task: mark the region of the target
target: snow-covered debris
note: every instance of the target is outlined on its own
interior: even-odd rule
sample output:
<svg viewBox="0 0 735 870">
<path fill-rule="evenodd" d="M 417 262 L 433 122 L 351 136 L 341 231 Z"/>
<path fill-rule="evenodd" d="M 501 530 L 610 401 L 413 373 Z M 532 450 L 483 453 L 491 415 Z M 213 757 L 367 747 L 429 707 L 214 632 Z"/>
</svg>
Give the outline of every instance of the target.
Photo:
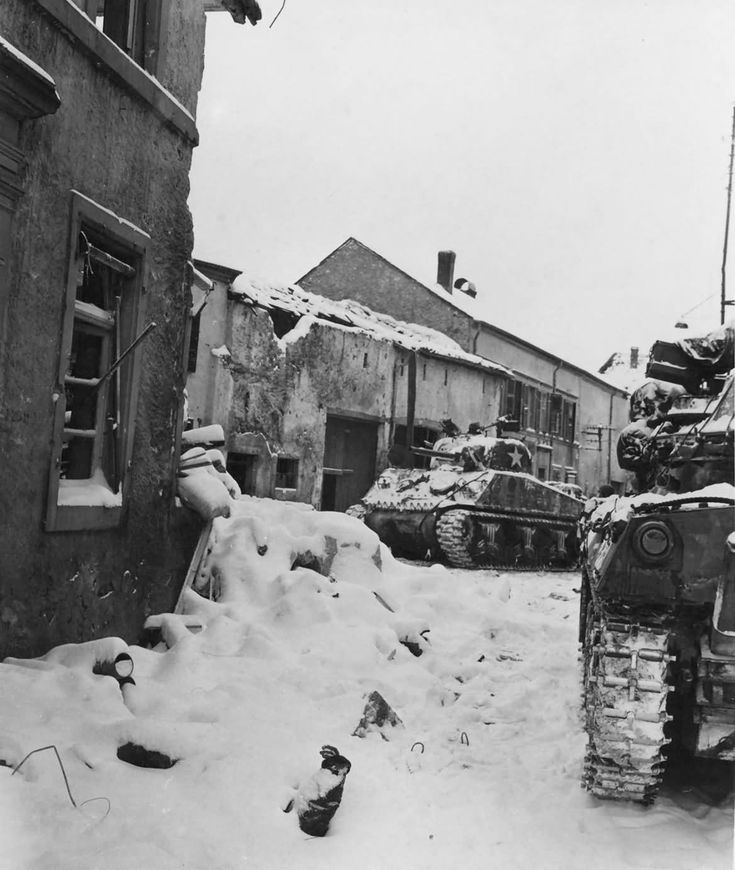
<svg viewBox="0 0 735 870">
<path fill-rule="evenodd" d="M 184 504 L 196 511 L 207 521 L 219 516 L 229 517 L 234 490 L 228 486 L 222 474 L 215 470 L 206 450 L 201 447 L 195 447 L 182 454 L 177 475 L 177 492 Z"/>
<path fill-rule="evenodd" d="M 311 836 L 323 836 L 327 833 L 331 821 L 341 802 L 346 775 L 351 769 L 351 763 L 333 746 L 324 745 L 320 753 L 323 758 L 321 768 L 299 787 L 294 800 L 294 808 L 297 814 L 300 829 Z"/>
<path fill-rule="evenodd" d="M 223 445 L 225 441 L 224 431 L 221 425 L 217 424 L 211 424 L 209 425 L 190 429 L 183 432 L 181 436 L 182 448 L 192 447 L 205 445 L 208 447 L 215 447 Z"/>
<path fill-rule="evenodd" d="M 56 745 L 78 807 L 71 806 L 56 760 L 47 752 L 32 757 L 15 776 L 0 764 L 0 807 L 4 826 L 0 865 L 12 870 L 237 869 L 431 870 L 536 867 L 552 870 L 637 870 L 643 865 L 671 870 L 731 870 L 733 808 L 727 789 L 716 791 L 713 771 L 693 789 L 666 788 L 653 809 L 600 803 L 579 788 L 585 740 L 579 719 L 579 678 L 577 656 L 578 575 L 451 570 L 396 562 L 384 548 L 376 561 L 377 539 L 360 522 L 339 514 L 319 514 L 303 505 L 245 498 L 234 501 L 231 519 L 216 518 L 210 583 L 187 596 L 187 615 L 159 614 L 169 642 L 152 649 L 130 644 L 137 683 L 121 692 L 115 680 L 92 672 L 88 649 L 75 661 L 70 649 L 50 653 L 42 668 L 0 662 L 0 759 L 13 765 L 34 748 Z M 352 763 L 344 798 L 325 838 L 311 839 L 284 810 L 284 793 L 293 795 L 314 773 L 316 751 L 325 743 L 339 748 Z M 369 732 L 364 740 L 350 736 L 372 690 L 387 698 L 405 727 L 392 730 L 390 743 Z M 168 769 L 142 769 L 118 758 L 119 749 L 129 743 L 177 761 Z M 400 642 L 407 629 L 431 625 L 431 642 L 417 658 Z M 292 564 L 309 550 L 320 570 Z"/>
</svg>

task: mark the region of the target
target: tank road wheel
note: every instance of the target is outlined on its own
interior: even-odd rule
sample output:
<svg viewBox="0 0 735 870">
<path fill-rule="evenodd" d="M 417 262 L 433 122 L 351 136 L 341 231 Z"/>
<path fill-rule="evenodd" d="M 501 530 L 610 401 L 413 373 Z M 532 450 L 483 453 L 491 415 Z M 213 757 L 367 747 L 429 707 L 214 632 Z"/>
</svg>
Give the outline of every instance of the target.
<svg viewBox="0 0 735 870">
<path fill-rule="evenodd" d="M 444 513 L 437 518 L 435 532 L 441 551 L 452 566 L 457 567 L 474 567 L 476 563 L 470 552 L 470 545 L 472 534 L 471 520 L 469 512 L 462 510 L 451 510 Z"/>
<path fill-rule="evenodd" d="M 634 801 L 649 804 L 655 799 L 663 773 L 665 761 L 661 750 L 669 742 L 664 733 L 664 725 L 670 718 L 666 713 L 668 663 L 671 657 L 667 653 L 669 634 L 663 628 L 624 622 L 594 615 L 592 606 L 587 608 L 589 613 L 584 652 L 584 694 L 586 726 L 588 737 L 583 786 L 600 798 Z"/>
</svg>

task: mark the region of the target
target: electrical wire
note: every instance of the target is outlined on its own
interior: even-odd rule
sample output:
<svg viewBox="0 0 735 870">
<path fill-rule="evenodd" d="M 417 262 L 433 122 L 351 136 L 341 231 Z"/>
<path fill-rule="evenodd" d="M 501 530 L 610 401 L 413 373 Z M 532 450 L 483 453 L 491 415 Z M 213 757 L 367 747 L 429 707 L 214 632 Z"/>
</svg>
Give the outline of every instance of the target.
<svg viewBox="0 0 735 870">
<path fill-rule="evenodd" d="M 26 761 L 33 755 L 50 749 L 54 751 L 62 773 L 68 796 L 73 806 L 78 809 L 91 802 L 96 801 L 103 800 L 107 802 L 107 811 L 103 818 L 107 816 L 111 809 L 111 801 L 105 796 L 91 798 L 84 801 L 78 805 L 75 801 L 72 795 L 67 775 L 61 758 L 56 745 L 49 745 L 32 750 L 13 768 L 11 776 L 14 776 Z"/>
<path fill-rule="evenodd" d="M 286 3 L 286 0 L 283 0 L 281 7 L 269 26 L 269 29 L 272 28 L 275 23 L 285 7 Z"/>
</svg>

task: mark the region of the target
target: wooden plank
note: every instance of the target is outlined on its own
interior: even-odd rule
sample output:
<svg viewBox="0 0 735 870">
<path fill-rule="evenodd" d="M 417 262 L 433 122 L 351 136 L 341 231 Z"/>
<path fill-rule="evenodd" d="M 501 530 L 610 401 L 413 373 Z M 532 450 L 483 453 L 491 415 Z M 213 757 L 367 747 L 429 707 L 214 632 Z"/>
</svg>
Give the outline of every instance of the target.
<svg viewBox="0 0 735 870">
<path fill-rule="evenodd" d="M 207 551 L 207 546 L 212 529 L 213 521 L 209 520 L 202 529 L 183 584 L 180 592 L 173 612 L 179 614 L 182 612 L 184 598 L 186 593 L 191 587 L 198 574 Z"/>
</svg>

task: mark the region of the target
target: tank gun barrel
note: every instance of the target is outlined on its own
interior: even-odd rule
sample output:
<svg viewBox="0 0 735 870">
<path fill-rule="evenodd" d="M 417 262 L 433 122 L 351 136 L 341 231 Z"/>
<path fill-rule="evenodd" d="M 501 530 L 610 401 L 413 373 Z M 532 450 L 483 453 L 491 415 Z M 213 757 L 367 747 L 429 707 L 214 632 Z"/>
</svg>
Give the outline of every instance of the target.
<svg viewBox="0 0 735 870">
<path fill-rule="evenodd" d="M 461 454 L 460 452 L 451 452 L 434 450 L 430 448 L 425 448 L 414 446 L 409 447 L 410 452 L 421 456 L 434 457 L 459 461 Z"/>
</svg>

